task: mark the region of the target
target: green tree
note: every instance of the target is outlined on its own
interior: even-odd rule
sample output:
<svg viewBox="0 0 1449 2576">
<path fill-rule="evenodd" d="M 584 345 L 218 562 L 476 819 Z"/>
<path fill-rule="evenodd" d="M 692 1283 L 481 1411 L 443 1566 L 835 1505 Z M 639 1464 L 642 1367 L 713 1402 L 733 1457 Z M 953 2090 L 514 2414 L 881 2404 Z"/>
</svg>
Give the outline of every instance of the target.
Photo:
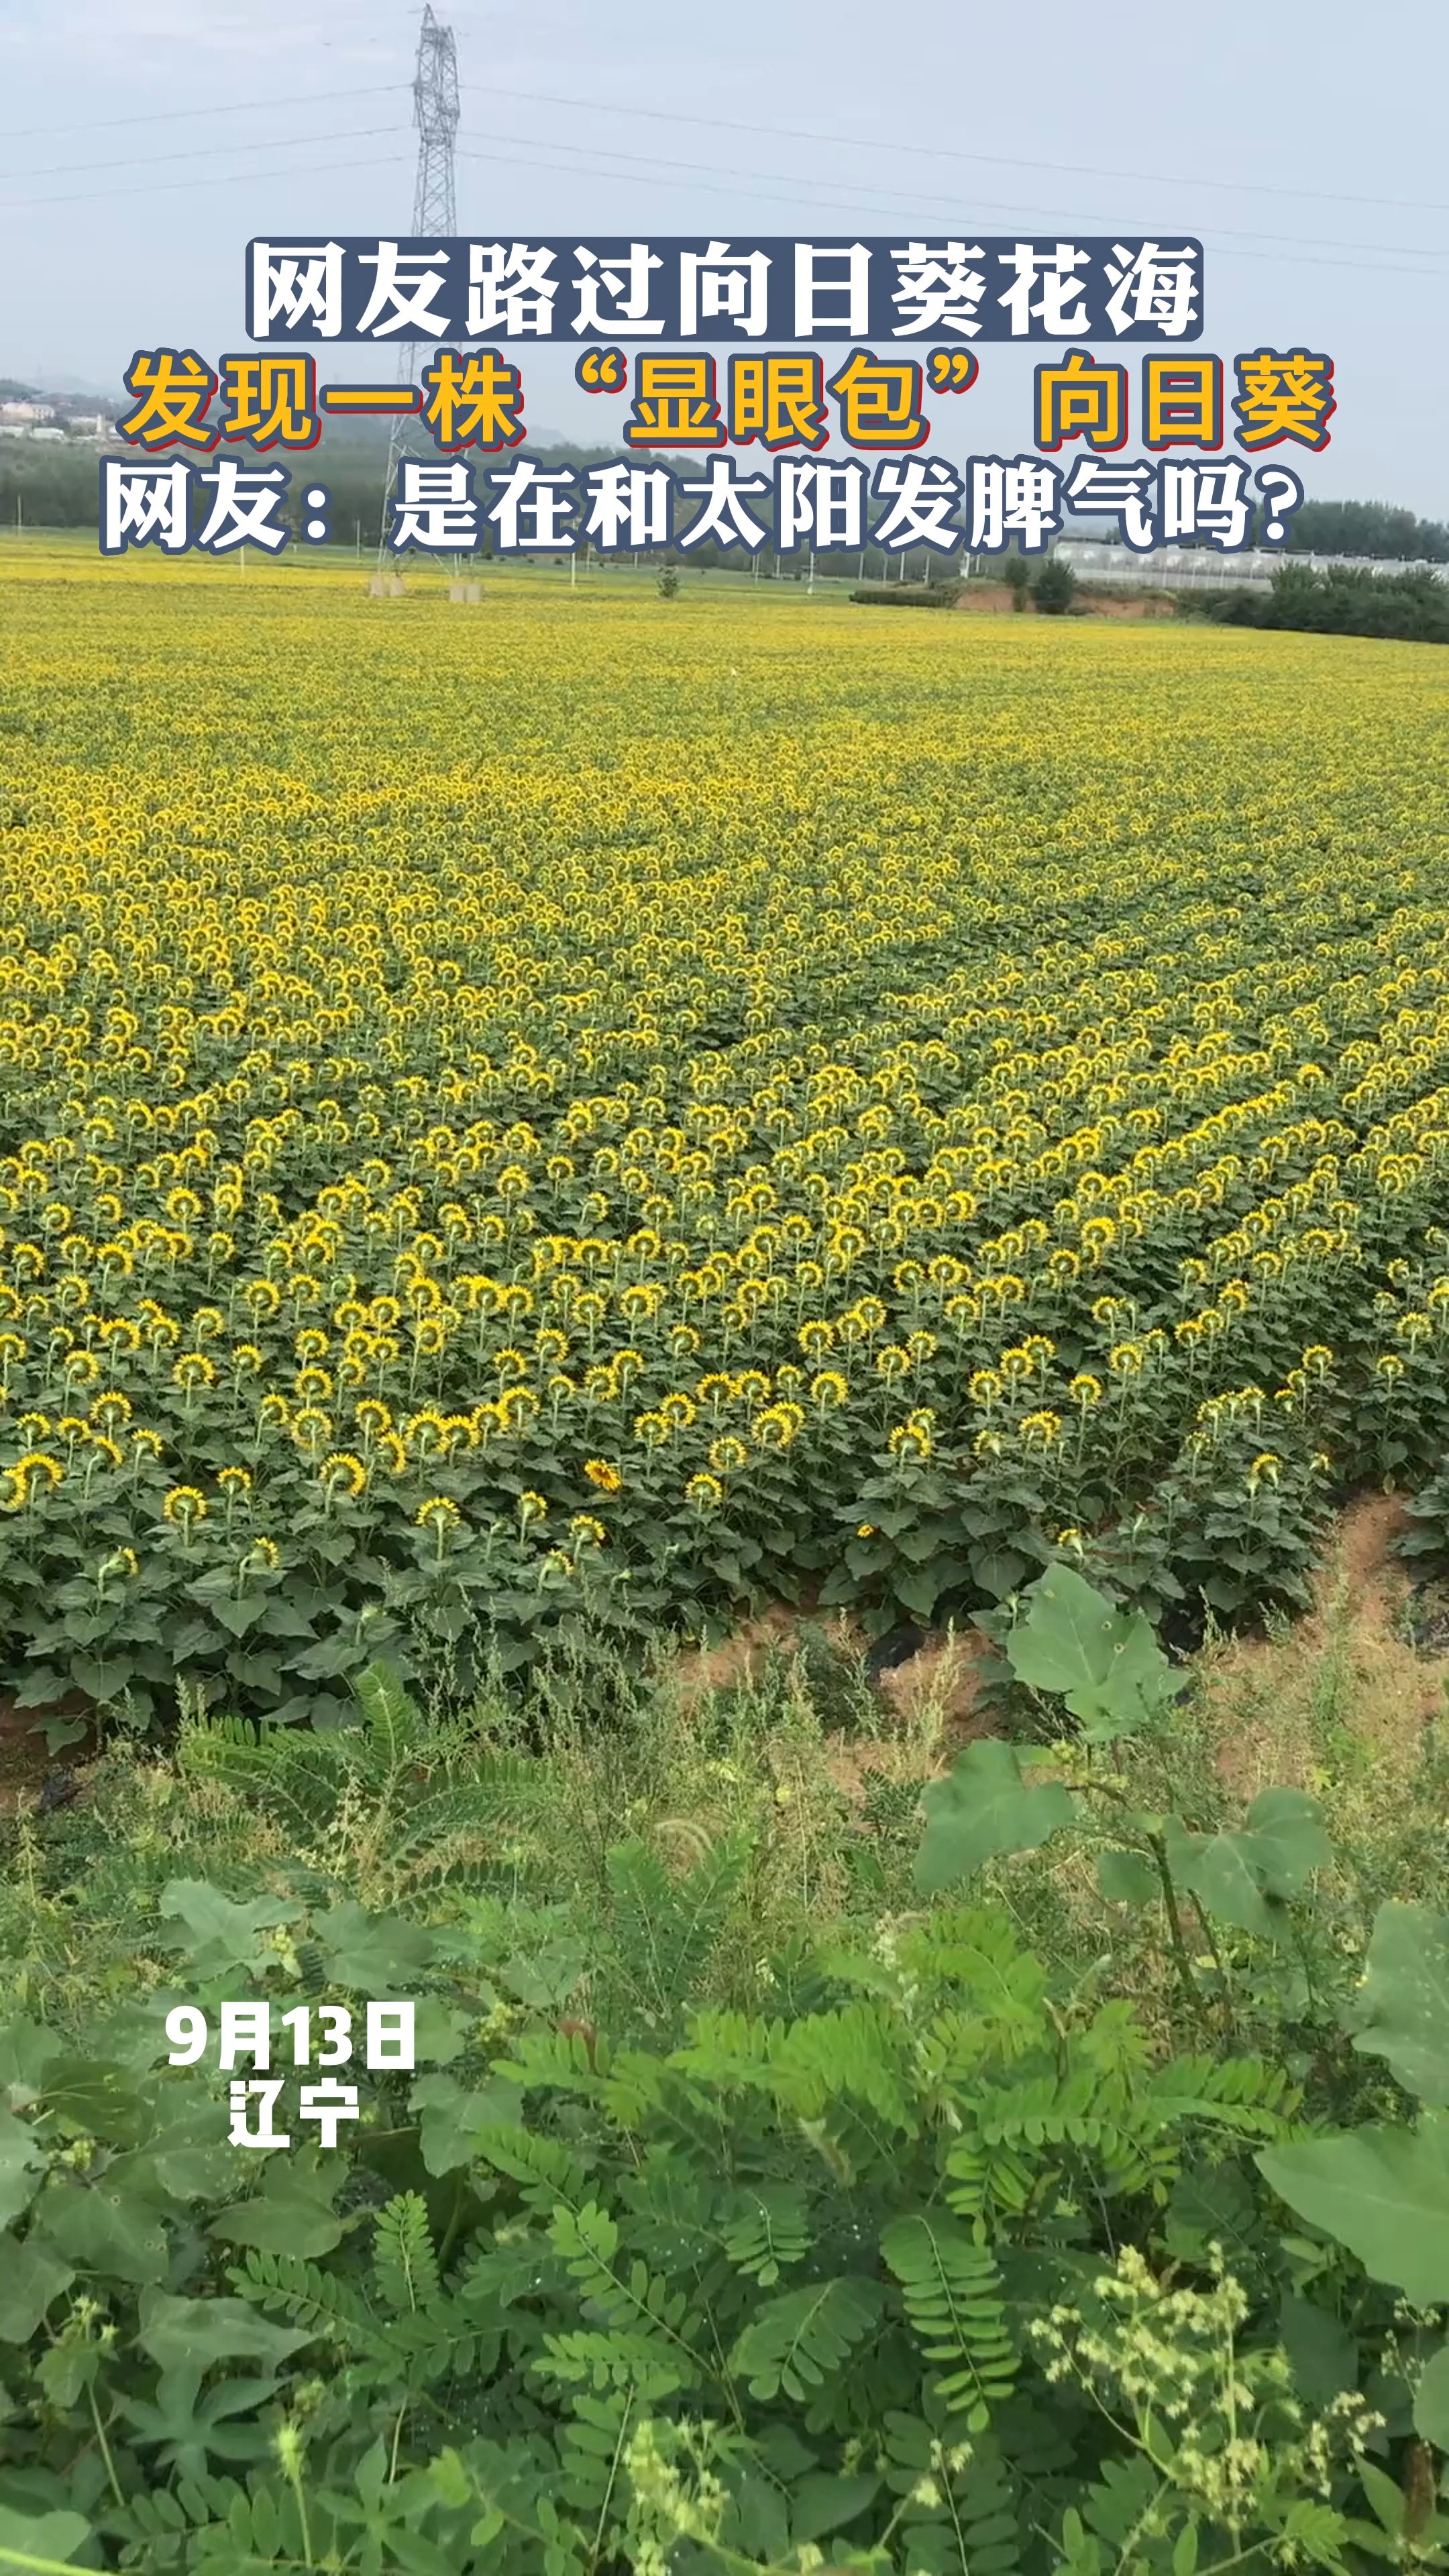
<svg viewBox="0 0 1449 2576">
<path fill-rule="evenodd" d="M 1072 607 L 1077 591 L 1077 579 L 1072 569 L 1057 556 L 1051 555 L 1039 566 L 1031 583 L 1031 590 L 1036 608 L 1041 614 L 1063 615 Z"/>
<path fill-rule="evenodd" d="M 1289 550 L 1360 556 L 1373 559 L 1449 561 L 1449 525 L 1417 518 L 1412 511 L 1379 502 L 1309 500 L 1293 514 L 1286 543 Z"/>
</svg>

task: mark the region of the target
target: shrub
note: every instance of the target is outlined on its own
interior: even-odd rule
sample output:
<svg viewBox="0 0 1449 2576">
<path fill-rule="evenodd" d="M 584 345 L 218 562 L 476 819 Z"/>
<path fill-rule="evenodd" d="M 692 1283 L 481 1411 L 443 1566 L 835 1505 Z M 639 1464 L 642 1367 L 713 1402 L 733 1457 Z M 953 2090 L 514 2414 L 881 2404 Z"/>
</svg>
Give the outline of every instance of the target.
<svg viewBox="0 0 1449 2576">
<path fill-rule="evenodd" d="M 1428 572 L 1380 576 L 1367 569 L 1339 568 L 1323 571 L 1285 561 L 1275 573 L 1269 590 L 1241 588 L 1212 595 L 1179 594 L 1175 603 L 1187 614 L 1236 625 L 1449 644 L 1449 583 Z"/>
<path fill-rule="evenodd" d="M 1031 581 L 1031 595 L 1039 613 L 1062 616 L 1072 607 L 1077 591 L 1077 577 L 1070 567 L 1057 556 L 1051 554 L 1037 569 Z"/>
<path fill-rule="evenodd" d="M 952 607 L 959 596 L 961 583 L 953 580 L 933 581 L 927 584 L 907 584 L 899 582 L 866 582 L 859 585 L 849 594 L 853 603 L 894 607 Z"/>
</svg>

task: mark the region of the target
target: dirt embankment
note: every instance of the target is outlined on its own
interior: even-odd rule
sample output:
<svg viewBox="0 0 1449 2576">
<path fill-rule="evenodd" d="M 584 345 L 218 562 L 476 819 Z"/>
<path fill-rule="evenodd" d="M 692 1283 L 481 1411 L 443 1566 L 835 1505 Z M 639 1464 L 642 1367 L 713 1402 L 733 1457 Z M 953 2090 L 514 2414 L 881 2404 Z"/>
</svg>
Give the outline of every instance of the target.
<svg viewBox="0 0 1449 2576">
<path fill-rule="evenodd" d="M 1278 1637 L 1237 1639 L 1210 1652 L 1202 1661 L 1202 1681 L 1218 1735 L 1223 1776 L 1245 1799 L 1276 1783 L 1305 1784 L 1320 1759 L 1325 1735 L 1341 1729 L 1362 1742 L 1373 1761 L 1407 1777 L 1416 1767 L 1426 1729 L 1446 1713 L 1449 1663 L 1438 1628 L 1411 1616 L 1411 1579 L 1393 1549 L 1406 1524 L 1401 1503 L 1391 1496 L 1363 1496 L 1342 1515 L 1324 1552 L 1309 1613 Z"/>
<path fill-rule="evenodd" d="M 1411 1619 L 1411 1580 L 1394 1550 L 1405 1523 L 1401 1504 L 1392 1497 L 1371 1494 L 1352 1505 L 1339 1519 L 1324 1550 L 1310 1612 L 1281 1633 L 1240 1637 L 1206 1649 L 1195 1665 L 1225 1782 L 1246 1801 L 1265 1785 L 1308 1782 L 1320 1757 L 1326 1733 L 1344 1729 L 1395 1775 L 1413 1773 L 1426 1729 L 1449 1705 L 1449 1600 L 1432 1616 L 1423 1604 Z M 984 1643 L 973 1629 L 920 1636 L 902 1629 L 888 1643 L 897 1656 L 866 1677 L 867 1639 L 844 1613 L 828 1618 L 778 1605 L 739 1625 L 718 1646 L 684 1651 L 672 1665 L 673 1684 L 686 1711 L 706 1694 L 757 1679 L 772 1660 L 808 1662 L 811 1636 L 834 1650 L 840 1671 L 855 1674 L 851 1721 L 829 1735 L 827 1759 L 842 1788 L 851 1793 L 866 1772 L 918 1777 L 944 1770 L 962 1743 L 991 1728 L 978 1691 Z M 74 1696 L 54 1710 L 32 1711 L 0 1698 L 0 1810 L 64 1803 L 97 1749 L 95 1711 Z M 42 1729 L 44 1719 L 67 1719 L 70 1740 L 51 1750 Z"/>
</svg>

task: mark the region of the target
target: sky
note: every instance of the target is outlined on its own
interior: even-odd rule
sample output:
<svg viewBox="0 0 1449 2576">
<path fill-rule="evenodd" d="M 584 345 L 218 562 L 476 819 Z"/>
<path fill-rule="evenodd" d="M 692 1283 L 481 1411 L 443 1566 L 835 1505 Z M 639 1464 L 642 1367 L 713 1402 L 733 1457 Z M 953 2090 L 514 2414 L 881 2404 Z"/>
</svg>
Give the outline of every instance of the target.
<svg viewBox="0 0 1449 2576">
<path fill-rule="evenodd" d="M 594 0 L 435 0 L 456 33 L 463 96 L 456 176 L 460 233 L 484 235 L 771 235 L 1194 234 L 1206 245 L 1205 349 L 1305 348 L 1333 355 L 1338 409 L 1322 455 L 1279 449 L 1314 498 L 1379 498 L 1449 520 L 1448 180 L 1442 174 L 1449 21 L 1441 0 L 1381 0 L 1372 13 L 1346 0 L 1220 0 L 1206 9 L 1033 0 L 1031 6 L 916 0 L 910 9 L 741 0 L 716 13 L 637 0 L 626 10 Z M 244 346 L 243 255 L 248 238 L 408 232 L 415 148 L 409 93 L 421 8 L 379 0 L 0 0 L 0 374 L 59 388 L 114 389 L 137 347 L 190 344 L 209 357 Z M 954 456 L 1031 450 L 1031 368 L 1044 351 L 992 346 L 930 447 Z M 573 384 L 573 350 L 518 350 L 531 434 L 616 441 L 625 406 Z"/>
</svg>

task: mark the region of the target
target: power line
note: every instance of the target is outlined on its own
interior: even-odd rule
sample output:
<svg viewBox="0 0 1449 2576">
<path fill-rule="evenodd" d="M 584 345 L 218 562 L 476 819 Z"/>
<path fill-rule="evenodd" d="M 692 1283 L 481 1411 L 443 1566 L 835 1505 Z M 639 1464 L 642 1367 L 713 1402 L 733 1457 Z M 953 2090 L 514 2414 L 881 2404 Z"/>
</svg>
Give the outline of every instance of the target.
<svg viewBox="0 0 1449 2576">
<path fill-rule="evenodd" d="M 590 113 L 629 117 L 869 150 L 874 154 L 894 150 L 922 157 L 1132 182 L 1218 190 L 1430 213 L 1449 213 L 1449 205 L 1333 190 L 1294 188 L 1278 183 L 1130 171 L 910 143 L 895 145 L 880 137 L 851 137 L 692 114 L 676 109 L 655 109 L 491 85 L 462 84 L 523 101 L 585 110 Z M 277 106 L 275 94 L 258 100 L 220 102 L 197 108 L 139 112 L 116 118 L 82 120 L 29 129 L 0 129 L 0 141 L 24 140 L 77 132 L 96 132 L 145 123 L 173 123 L 201 117 L 238 114 Z M 407 89 L 411 83 L 392 80 L 306 94 L 287 103 L 297 108 Z"/>
<path fill-rule="evenodd" d="M 262 138 L 255 142 L 218 143 L 186 150 L 152 155 L 129 156 L 113 162 L 89 162 L 76 165 L 56 165 L 15 174 L 27 180 L 43 176 L 88 174 L 94 171 L 127 168 L 242 152 L 262 151 L 299 145 L 325 146 L 334 141 L 345 141 L 404 131 L 397 124 L 378 128 L 353 129 L 327 136 L 308 135 L 286 138 Z"/>
<path fill-rule="evenodd" d="M 577 146 L 552 138 L 512 137 L 508 139 L 531 149 L 560 150 L 577 156 L 592 150 L 643 168 L 683 170 L 692 176 L 703 173 L 730 179 L 736 185 L 760 180 L 785 187 L 795 195 L 815 194 L 830 182 L 798 181 L 792 175 L 723 169 L 718 165 L 628 153 L 610 146 Z M 1214 225 L 1213 231 L 1226 240 L 1295 244 L 1305 248 L 1351 251 L 1362 249 L 1392 257 L 1424 258 L 1437 254 L 1417 250 L 1414 246 L 1344 241 L 1329 237 L 1282 236 L 1261 232 L 1244 233 L 1228 227 Z M 1019 206 L 1018 201 L 984 201 L 981 211 L 1004 212 Z M 880 199 L 885 192 L 872 188 L 857 189 L 852 182 L 852 199 Z M 1025 208 L 1026 213 L 1056 219 L 1064 213 L 1060 208 Z M 915 207 L 934 206 L 934 200 L 914 198 Z M 959 230 L 959 216 L 953 215 L 950 222 Z M 892 213 L 897 210 L 898 198 L 889 206 Z"/>
<path fill-rule="evenodd" d="M 826 134 L 804 129 L 789 129 L 674 110 L 653 109 L 501 87 L 487 83 L 488 95 L 602 113 L 785 139 L 836 145 L 877 154 L 883 149 L 970 164 L 979 162 L 1003 167 L 1050 171 L 1059 174 L 1187 188 L 1214 188 L 1349 204 L 1372 205 L 1416 212 L 1449 213 L 1449 204 L 1287 187 L 1279 184 L 1127 171 L 915 144 L 889 145 L 878 136 L 870 138 Z"/>
<path fill-rule="evenodd" d="M 775 174 L 720 170 L 719 166 L 679 163 L 653 156 L 632 155 L 604 145 L 596 148 L 612 161 L 624 161 L 656 173 L 679 169 L 689 174 L 681 179 L 654 175 L 651 185 L 703 191 L 707 196 L 728 193 L 738 201 L 742 188 L 747 200 L 798 205 L 804 197 L 820 213 L 836 212 L 849 221 L 856 220 L 861 194 L 876 197 L 877 191 L 856 192 L 850 204 L 820 194 L 816 183 Z M 1350 246 L 1310 237 L 1256 235 L 1280 245 L 1272 250 L 1243 247 L 1246 237 L 1221 227 L 1208 231 L 1236 246 L 1214 256 L 1351 269 L 1367 273 L 1433 278 L 1443 271 L 1436 265 L 1398 266 L 1402 258 L 1437 260 L 1438 253 L 1417 254 L 1404 246 L 1364 245 L 1385 254 L 1381 260 L 1344 256 Z M 107 201 L 180 189 L 318 175 L 364 168 L 394 166 L 405 154 L 354 161 L 140 183 L 135 186 L 0 200 L 6 210 L 38 210 L 61 204 Z M 459 148 L 466 159 L 507 162 L 533 169 L 619 181 L 631 175 L 585 157 L 586 148 L 555 141 L 549 148 L 575 156 L 567 161 L 545 159 L 529 138 L 519 138 L 525 148 L 515 153 L 496 143 L 485 153 Z M 984 201 L 979 211 L 1082 224 L 1079 210 L 1058 207 L 1022 207 L 1018 201 Z M 315 138 L 307 136 L 250 144 L 220 145 L 160 156 L 168 160 L 206 158 L 210 152 L 234 153 L 312 145 Z M 928 201 L 918 200 L 910 211 L 892 203 L 876 209 L 903 224 L 928 220 L 923 208 Z M 397 126 L 352 130 L 321 141 L 346 140 L 401 132 Z M 936 224 L 960 224 L 958 212 L 929 218 Z M 128 164 L 75 165 L 78 170 Z M 1315 257 L 1317 248 L 1335 255 Z"/>
<path fill-rule="evenodd" d="M 409 158 L 400 154 L 327 165 L 292 165 L 284 169 L 218 174 L 213 177 L 192 176 L 166 182 L 146 183 L 134 188 L 81 192 L 35 200 L 0 200 L 0 206 L 38 210 L 56 205 L 222 185 L 254 184 L 275 179 L 307 177 L 334 171 L 381 168 Z"/>
<path fill-rule="evenodd" d="M 263 107 L 275 109 L 277 102 L 275 94 L 260 100 L 221 103 L 187 110 L 153 111 L 100 120 L 89 120 L 41 128 L 0 130 L 0 141 L 32 139 L 57 134 L 104 130 L 141 123 L 174 122 L 204 116 L 240 113 Z M 289 106 L 300 108 L 347 98 L 401 91 L 409 85 L 397 80 L 312 94 L 286 101 Z"/>
<path fill-rule="evenodd" d="M 1430 279 L 1442 272 L 1432 267 L 1403 268 L 1388 261 L 1364 261 L 1341 256 L 1318 256 L 1311 250 L 1286 249 L 1257 251 L 1239 246 L 1214 254 L 1223 259 L 1258 259 L 1274 264 L 1304 264 Z M 800 190 L 791 180 L 788 194 L 750 184 L 751 174 L 737 172 L 718 183 L 708 180 L 655 178 L 650 184 L 661 187 L 702 189 L 705 194 L 729 193 L 738 201 L 740 195 L 784 204 L 799 204 Z M 531 153 L 513 154 L 498 145 L 490 145 L 487 154 L 462 150 L 461 157 L 490 161 L 516 161 L 529 168 L 626 181 L 629 174 L 582 163 L 549 162 Z M 1087 230 L 1073 210 L 1050 208 L 1021 210 L 1057 220 L 1072 221 Z M 816 212 L 837 211 L 850 218 L 854 210 L 827 199 L 817 204 Z M 921 220 L 919 211 L 899 217 L 903 224 Z M 959 222 L 954 215 L 941 221 Z"/>
</svg>

